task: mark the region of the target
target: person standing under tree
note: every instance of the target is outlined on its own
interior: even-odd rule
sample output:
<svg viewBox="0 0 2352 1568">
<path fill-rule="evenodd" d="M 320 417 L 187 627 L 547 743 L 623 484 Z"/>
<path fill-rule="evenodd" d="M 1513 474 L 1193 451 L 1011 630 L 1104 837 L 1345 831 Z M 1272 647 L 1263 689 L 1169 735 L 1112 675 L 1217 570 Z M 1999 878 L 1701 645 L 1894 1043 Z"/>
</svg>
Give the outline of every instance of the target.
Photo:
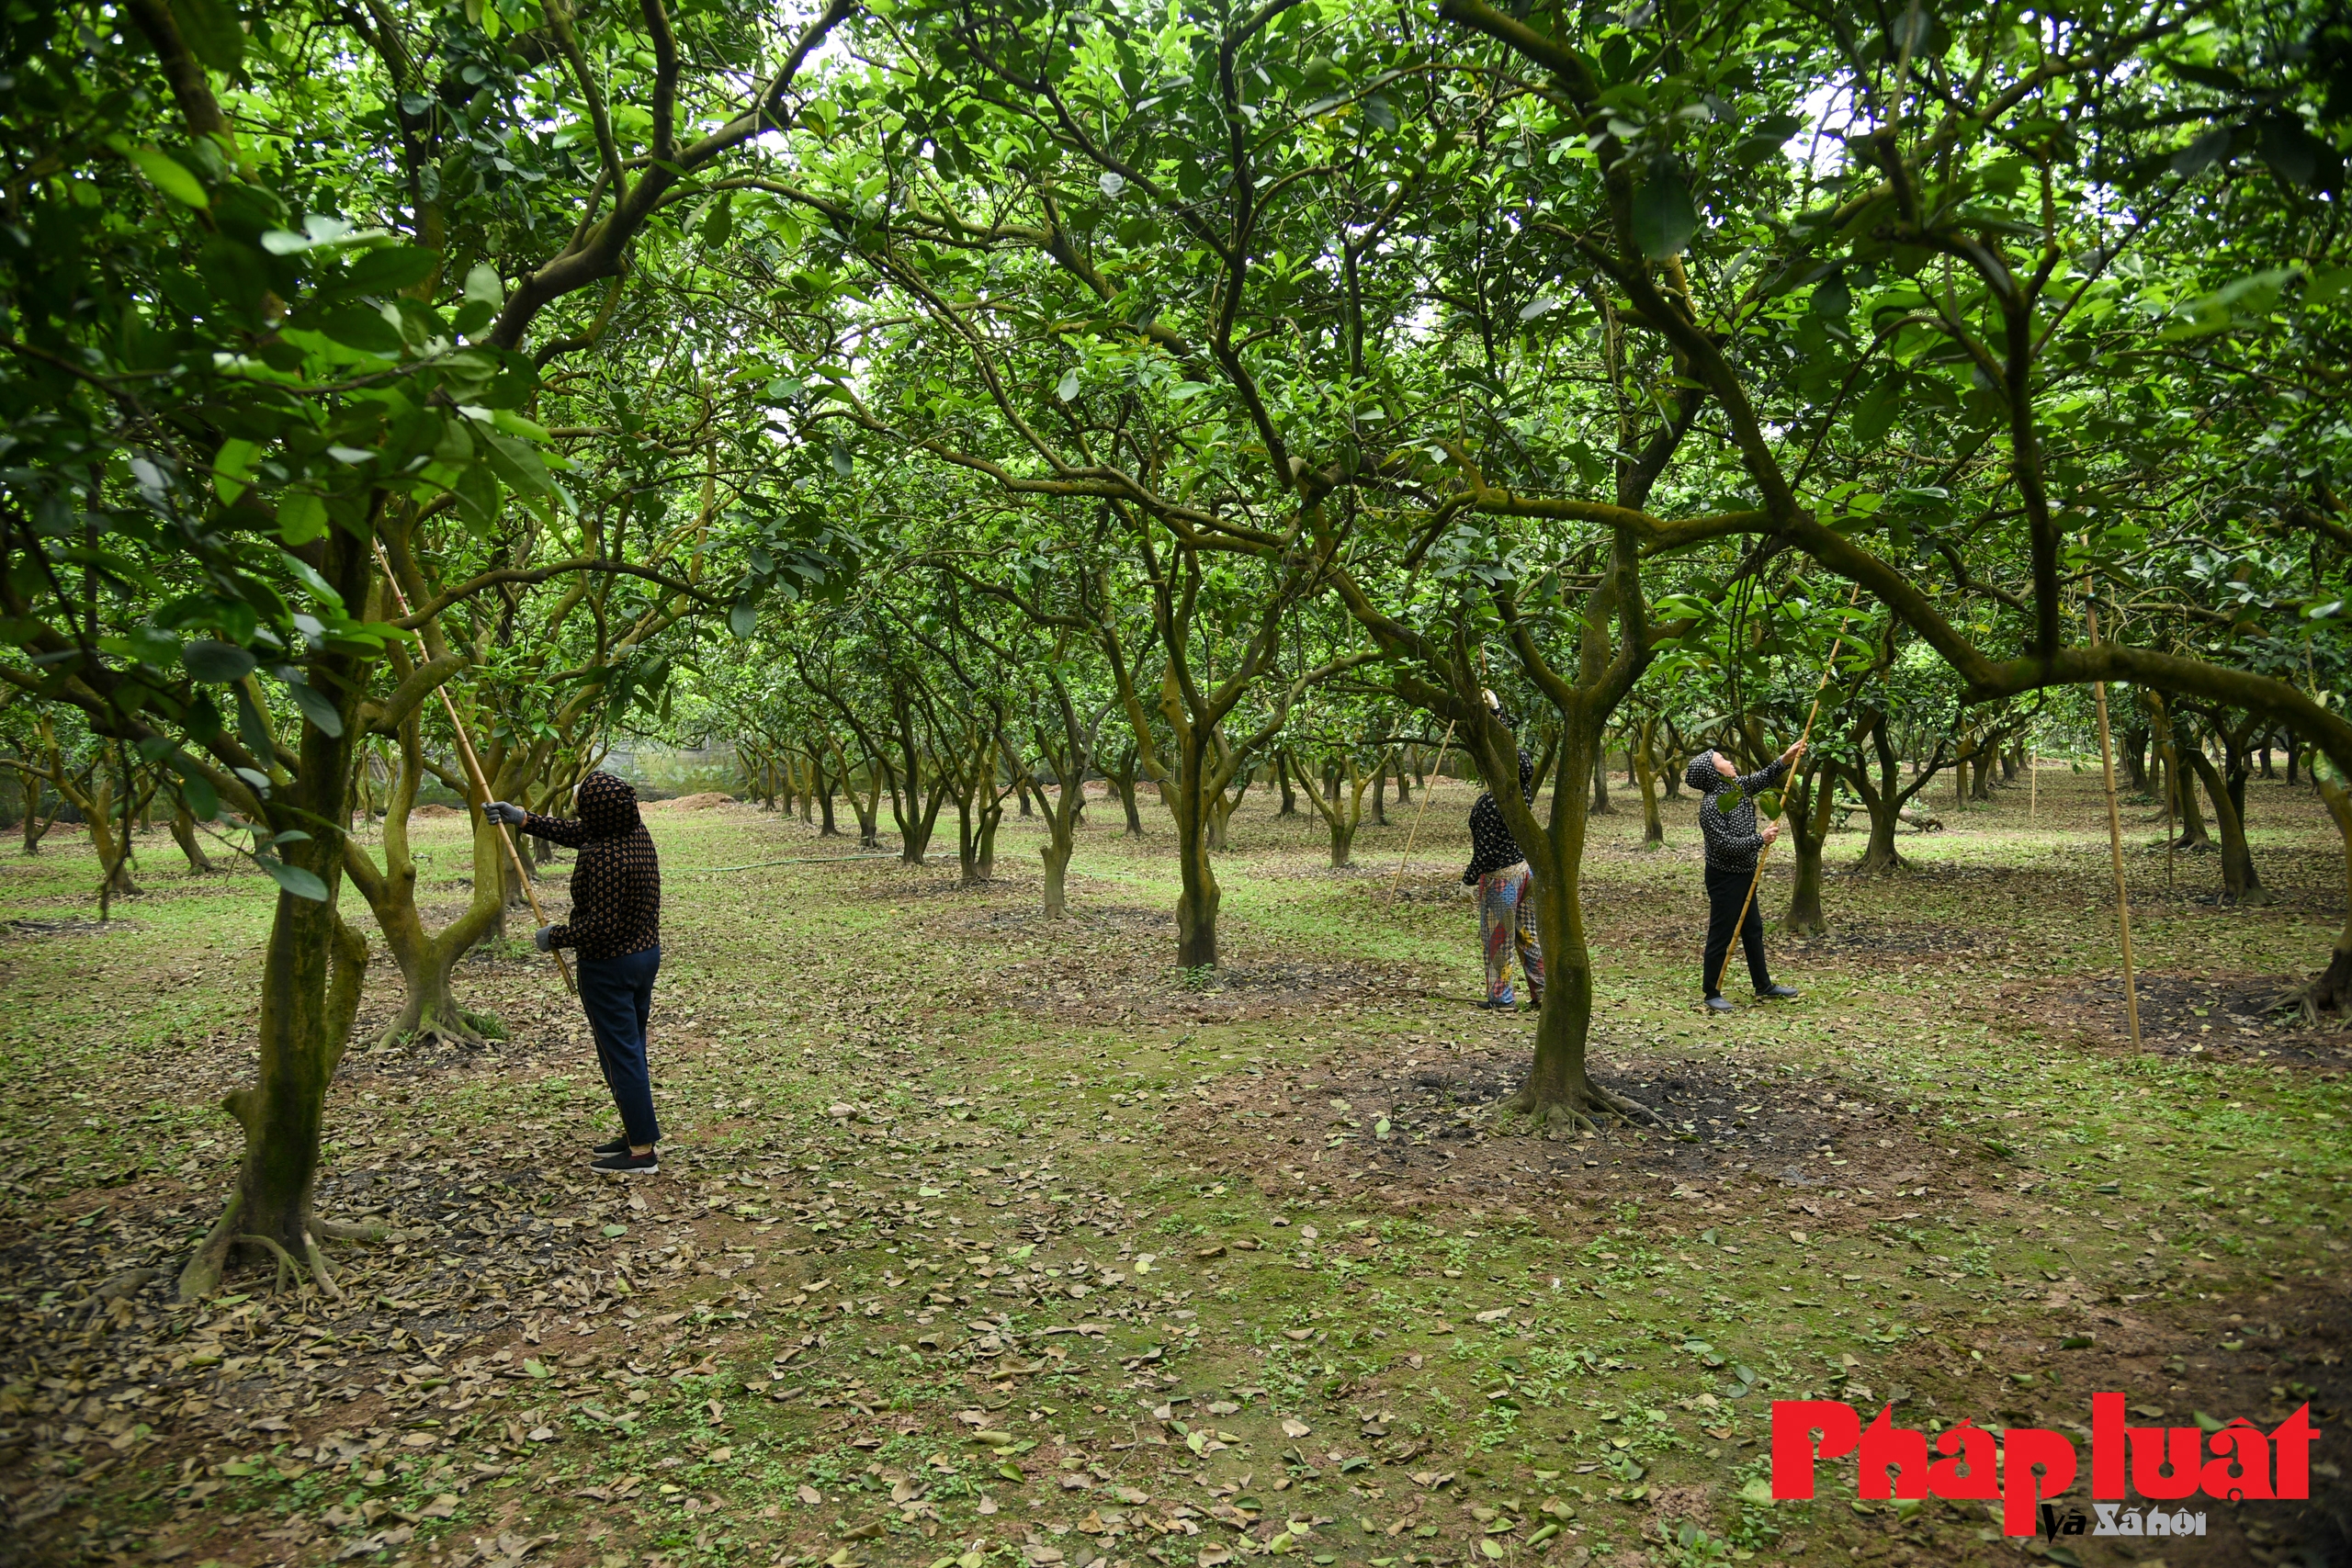
<svg viewBox="0 0 2352 1568">
<path fill-rule="evenodd" d="M 1720 989 L 1734 928 L 1737 924 L 1752 982 L 1759 999 L 1793 998 L 1800 993 L 1770 980 L 1764 950 L 1761 917 L 1750 894 L 1762 848 L 1777 840 L 1781 827 L 1776 821 L 1758 830 L 1755 805 L 1756 793 L 1782 779 L 1807 745 L 1802 739 L 1775 761 L 1753 774 L 1739 777 L 1731 760 L 1712 750 L 1690 761 L 1684 780 L 1702 795 L 1699 816 L 1704 844 L 1704 880 L 1711 910 L 1702 976 L 1705 1007 L 1719 1013 L 1734 1010 Z"/>
<path fill-rule="evenodd" d="M 640 817 L 634 791 L 626 782 L 601 771 L 589 773 L 574 791 L 575 818 L 548 818 L 500 801 L 485 807 L 490 818 L 579 852 L 571 878 L 572 907 L 570 920 L 539 928 L 534 944 L 544 953 L 569 946 L 576 950 L 578 989 L 594 1037 L 601 1069 L 623 1122 L 624 1135 L 593 1150 L 592 1169 L 626 1174 L 657 1172 L 660 1131 L 650 1091 L 646 1042 L 651 996 L 659 964 L 660 875 L 658 855 Z"/>
<path fill-rule="evenodd" d="M 1491 791 L 1482 792 L 1468 816 L 1474 852 L 1461 881 L 1476 887 L 1487 996 L 1478 1005 L 1483 1009 L 1510 1009 L 1516 1005 L 1510 967 L 1514 948 L 1526 978 L 1530 1008 L 1540 1008 L 1545 972 L 1538 943 L 1537 916 L 1530 894 L 1531 872 Z M 1532 806 L 1533 764 L 1523 749 L 1518 753 L 1521 794 Z"/>
</svg>

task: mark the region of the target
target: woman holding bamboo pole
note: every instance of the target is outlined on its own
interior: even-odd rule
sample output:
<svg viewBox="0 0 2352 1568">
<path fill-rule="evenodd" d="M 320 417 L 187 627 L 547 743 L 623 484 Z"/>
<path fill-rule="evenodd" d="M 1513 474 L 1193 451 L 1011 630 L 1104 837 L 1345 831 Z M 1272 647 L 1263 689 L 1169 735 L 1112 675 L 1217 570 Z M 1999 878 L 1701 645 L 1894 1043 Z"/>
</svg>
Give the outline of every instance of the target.
<svg viewBox="0 0 2352 1568">
<path fill-rule="evenodd" d="M 491 802 L 484 813 L 494 821 L 579 851 L 571 880 L 572 908 L 569 920 L 541 926 L 534 942 L 544 953 L 571 946 L 578 954 L 578 991 L 590 1022 L 602 1071 L 624 1125 L 624 1135 L 594 1150 L 593 1169 L 619 1174 L 657 1172 L 659 1130 L 650 1090 L 646 1043 L 652 989 L 659 968 L 660 877 L 658 857 L 630 784 L 602 771 L 590 773 L 574 792 L 575 818 L 549 818 L 504 802 Z"/>
</svg>

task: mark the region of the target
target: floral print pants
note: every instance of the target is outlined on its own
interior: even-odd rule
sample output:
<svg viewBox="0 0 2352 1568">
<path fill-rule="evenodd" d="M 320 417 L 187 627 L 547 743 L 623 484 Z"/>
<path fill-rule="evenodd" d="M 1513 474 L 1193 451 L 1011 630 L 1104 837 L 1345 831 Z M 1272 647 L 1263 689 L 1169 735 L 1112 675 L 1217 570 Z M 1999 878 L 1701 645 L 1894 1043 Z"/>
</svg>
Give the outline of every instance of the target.
<svg viewBox="0 0 2352 1568">
<path fill-rule="evenodd" d="M 1510 969 L 1514 949 L 1526 977 L 1530 1006 L 1540 1006 L 1544 976 L 1529 869 L 1523 861 L 1483 875 L 1477 885 L 1488 1004 L 1506 1007 L 1516 1004 Z"/>
</svg>

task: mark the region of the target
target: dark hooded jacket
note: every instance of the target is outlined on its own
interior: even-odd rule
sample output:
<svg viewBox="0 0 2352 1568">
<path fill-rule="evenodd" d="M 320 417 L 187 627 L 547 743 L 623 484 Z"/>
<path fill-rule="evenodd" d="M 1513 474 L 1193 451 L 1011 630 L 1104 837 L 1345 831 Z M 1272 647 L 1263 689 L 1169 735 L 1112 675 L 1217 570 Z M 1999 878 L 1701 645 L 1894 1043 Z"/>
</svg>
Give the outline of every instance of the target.
<svg viewBox="0 0 2352 1568">
<path fill-rule="evenodd" d="M 1710 870 L 1753 872 L 1763 845 L 1754 803 L 1757 793 L 1780 780 L 1789 771 L 1785 760 L 1777 760 L 1754 774 L 1727 779 L 1713 766 L 1712 751 L 1694 757 L 1686 770 L 1685 782 L 1702 795 L 1699 815 L 1705 849 L 1705 863 Z M 1718 796 L 1732 789 L 1738 792 L 1737 803 L 1723 810 Z"/>
<path fill-rule="evenodd" d="M 570 919 L 554 927 L 553 947 L 574 947 L 582 960 L 614 959 L 646 951 L 659 945 L 660 876 L 657 852 L 640 817 L 633 787 L 612 774 L 595 771 L 583 779 L 577 795 L 578 818 L 557 818 L 530 814 L 523 830 L 579 851 L 571 883 L 572 905 Z"/>
<path fill-rule="evenodd" d="M 1518 863 L 1524 859 L 1491 792 L 1485 792 L 1474 805 L 1468 819 L 1475 853 L 1461 880 L 1466 885 L 1473 885 L 1487 874 Z M 1523 749 L 1519 751 L 1520 784 L 1522 799 L 1532 803 L 1533 763 Z"/>
</svg>

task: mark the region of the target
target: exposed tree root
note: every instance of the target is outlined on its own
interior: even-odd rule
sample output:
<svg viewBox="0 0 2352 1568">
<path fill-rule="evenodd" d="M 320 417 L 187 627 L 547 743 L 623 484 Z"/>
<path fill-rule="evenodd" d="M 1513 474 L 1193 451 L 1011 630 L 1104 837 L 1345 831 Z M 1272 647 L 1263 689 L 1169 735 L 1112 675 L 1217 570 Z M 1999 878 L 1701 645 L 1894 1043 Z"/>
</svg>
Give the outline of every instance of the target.
<svg viewBox="0 0 2352 1568">
<path fill-rule="evenodd" d="M 183 1269 L 176 1284 L 178 1298 L 183 1302 L 198 1300 L 215 1293 L 220 1286 L 229 1249 L 236 1235 L 236 1222 L 242 1202 L 242 1192 L 232 1192 L 220 1214 Z"/>
<path fill-rule="evenodd" d="M 383 1242 L 390 1235 L 388 1227 L 377 1224 L 338 1222 L 313 1217 L 310 1223 L 314 1235 L 332 1239 L 354 1241 L 373 1244 Z"/>
<path fill-rule="evenodd" d="M 235 1238 L 240 1242 L 264 1247 L 275 1256 L 278 1269 L 273 1279 L 272 1292 L 283 1287 L 289 1278 L 299 1286 L 305 1278 L 303 1266 L 295 1259 L 281 1244 L 267 1236 L 246 1233 Z"/>
<path fill-rule="evenodd" d="M 1522 1117 L 1529 1121 L 1529 1131 L 1538 1136 L 1555 1136 L 1599 1130 L 1599 1116 L 1613 1115 L 1626 1121 L 1661 1126 L 1666 1124 L 1654 1111 L 1587 1078 L 1574 1098 L 1541 1095 L 1531 1082 L 1497 1106 L 1497 1115 Z"/>
<path fill-rule="evenodd" d="M 325 1256 L 315 1236 L 306 1235 L 306 1252 L 313 1280 L 323 1292 L 339 1303 L 348 1299 L 334 1277 Z"/>
</svg>

